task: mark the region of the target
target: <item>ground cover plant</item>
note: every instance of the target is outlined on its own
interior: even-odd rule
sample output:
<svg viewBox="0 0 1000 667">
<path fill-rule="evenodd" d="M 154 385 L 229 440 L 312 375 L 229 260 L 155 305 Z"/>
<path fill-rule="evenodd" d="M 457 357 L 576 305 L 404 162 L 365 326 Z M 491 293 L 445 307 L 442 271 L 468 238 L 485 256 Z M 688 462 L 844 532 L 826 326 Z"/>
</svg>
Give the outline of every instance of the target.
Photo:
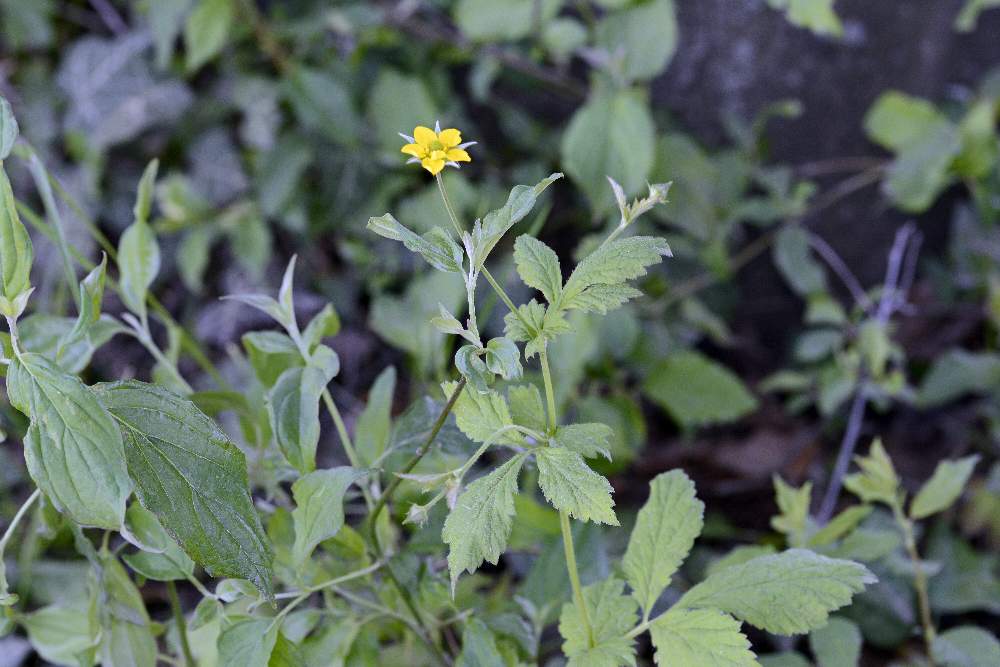
<svg viewBox="0 0 1000 667">
<path fill-rule="evenodd" d="M 721 113 L 725 138 L 700 141 L 658 105 L 655 83 L 684 45 L 673 0 L 349 3 L 200 0 L 23 3 L 0 0 L 0 307 L 3 314 L 0 474 L 0 652 L 14 665 L 673 665 L 998 665 L 1000 504 L 997 222 L 1000 187 L 1000 79 L 994 70 L 947 97 L 881 90 L 859 123 L 873 154 L 783 165 L 772 158 L 772 140 L 804 110 L 796 100 L 778 100 L 745 117 Z M 881 277 L 864 278 L 816 223 L 876 188 L 895 237 L 873 254 Z M 831 48 L 857 39 L 857 23 L 831 0 L 770 1 L 758 10 Z M 777 328 L 745 313 L 769 289 L 789 305 L 780 345 L 758 332 Z M 955 39 L 989 23 L 989 3 L 971 1 L 954 7 Z"/>
</svg>

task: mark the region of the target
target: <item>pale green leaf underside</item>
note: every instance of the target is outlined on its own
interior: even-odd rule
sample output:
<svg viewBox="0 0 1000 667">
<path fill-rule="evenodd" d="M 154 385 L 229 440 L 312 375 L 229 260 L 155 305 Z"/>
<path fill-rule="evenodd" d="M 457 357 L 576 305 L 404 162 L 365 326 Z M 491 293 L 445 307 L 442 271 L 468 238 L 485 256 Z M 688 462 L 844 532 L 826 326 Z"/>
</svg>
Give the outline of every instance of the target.
<svg viewBox="0 0 1000 667">
<path fill-rule="evenodd" d="M 619 522 L 613 510 L 612 487 L 606 478 L 592 470 L 578 453 L 562 447 L 542 447 L 535 451 L 539 474 L 538 482 L 547 500 L 557 509 L 568 512 L 572 517 L 582 521 L 592 521 L 618 526 Z"/>
<path fill-rule="evenodd" d="M 658 617 L 650 626 L 651 639 L 656 651 L 654 658 L 656 664 L 666 667 L 749 667 L 759 665 L 755 655 L 750 649 L 750 643 L 740 630 L 741 623 L 724 612 L 713 609 L 688 610 L 675 608 Z"/>
<path fill-rule="evenodd" d="M 568 667 L 616 667 L 620 665 L 635 665 L 635 653 L 632 640 L 625 638 L 625 634 L 634 626 L 637 620 L 635 599 L 624 594 L 624 582 L 612 577 L 584 588 L 583 595 L 594 636 L 595 646 L 591 647 L 587 633 L 579 610 L 574 603 L 566 603 L 563 607 L 559 622 L 559 630 L 564 640 L 562 648 L 569 659 Z"/>
</svg>

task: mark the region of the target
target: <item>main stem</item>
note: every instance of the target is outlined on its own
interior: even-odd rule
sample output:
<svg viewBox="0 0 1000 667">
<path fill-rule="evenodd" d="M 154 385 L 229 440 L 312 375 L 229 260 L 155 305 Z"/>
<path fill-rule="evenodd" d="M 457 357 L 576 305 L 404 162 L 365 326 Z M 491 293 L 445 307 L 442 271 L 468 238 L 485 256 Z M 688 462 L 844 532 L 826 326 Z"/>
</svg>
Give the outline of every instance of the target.
<svg viewBox="0 0 1000 667">
<path fill-rule="evenodd" d="M 566 564 L 576 606 L 580 611 L 581 618 L 587 635 L 589 647 L 595 646 L 594 635 L 580 580 L 568 512 L 560 510 L 560 524 L 564 548 Z M 554 432 L 557 427 L 556 407 L 552 380 L 547 355 L 547 350 L 543 349 L 540 355 L 540 359 L 547 404 L 550 430 Z"/>
<path fill-rule="evenodd" d="M 39 489 L 36 489 L 21 506 L 12 519 L 2 538 L 0 538 L 0 559 L 2 559 L 5 548 L 15 531 L 18 525 L 33 503 L 40 497 L 41 493 Z"/>
<path fill-rule="evenodd" d="M 933 646 L 936 636 L 936 632 L 931 613 L 926 574 L 923 567 L 923 563 L 917 548 L 913 527 L 913 522 L 904 515 L 901 505 L 897 502 L 893 507 L 893 512 L 903 534 L 905 547 L 910 558 L 914 573 L 914 583 L 917 594 L 924 640 L 929 664 L 933 667 L 935 664 Z"/>
<path fill-rule="evenodd" d="M 178 595 L 176 586 L 173 581 L 167 581 L 166 584 L 170 604 L 177 629 L 180 644 L 185 663 L 187 667 L 196 667 L 197 664 L 191 651 L 187 633 L 186 623 Z"/>
</svg>

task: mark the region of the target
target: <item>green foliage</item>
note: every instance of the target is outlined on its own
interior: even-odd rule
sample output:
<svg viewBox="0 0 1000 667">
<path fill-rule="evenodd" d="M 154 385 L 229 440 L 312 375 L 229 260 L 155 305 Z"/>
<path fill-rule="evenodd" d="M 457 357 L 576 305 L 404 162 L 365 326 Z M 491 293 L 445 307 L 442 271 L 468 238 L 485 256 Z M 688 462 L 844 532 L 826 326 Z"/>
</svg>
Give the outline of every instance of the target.
<svg viewBox="0 0 1000 667">
<path fill-rule="evenodd" d="M 713 609 L 673 609 L 658 617 L 650 627 L 651 638 L 656 651 L 655 658 L 657 665 L 676 665 L 680 667 L 692 667 L 709 664 L 731 667 L 753 666 L 758 664 L 747 639 L 740 631 L 740 622 L 727 614 Z"/>
<path fill-rule="evenodd" d="M 664 408 L 683 427 L 690 428 L 705 424 L 722 423 L 740 418 L 756 409 L 757 402 L 736 375 L 697 352 L 685 351 L 670 355 L 651 368 L 642 388 L 644 393 Z"/>
</svg>

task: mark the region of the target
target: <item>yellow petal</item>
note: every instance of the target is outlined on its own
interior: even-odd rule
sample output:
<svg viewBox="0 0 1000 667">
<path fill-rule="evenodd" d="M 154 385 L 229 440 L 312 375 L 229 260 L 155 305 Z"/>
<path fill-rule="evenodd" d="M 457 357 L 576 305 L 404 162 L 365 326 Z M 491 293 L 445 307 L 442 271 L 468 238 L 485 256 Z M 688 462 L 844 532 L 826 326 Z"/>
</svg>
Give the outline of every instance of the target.
<svg viewBox="0 0 1000 667">
<path fill-rule="evenodd" d="M 416 143 L 406 144 L 403 148 L 402 146 L 401 152 L 415 157 L 422 157 L 426 151 L 423 147 Z"/>
<path fill-rule="evenodd" d="M 460 131 L 453 128 L 442 130 L 442 132 L 438 135 L 438 138 L 445 149 L 451 148 L 457 146 L 462 143 Z"/>
<path fill-rule="evenodd" d="M 436 160 L 447 160 L 447 155 L 446 151 L 442 150 L 431 150 L 427 156 L 431 159 Z"/>
<path fill-rule="evenodd" d="M 437 175 L 445 167 L 445 160 L 439 159 L 426 158 L 421 161 L 422 166 L 433 175 Z"/>
<path fill-rule="evenodd" d="M 437 134 L 431 129 L 424 126 L 419 126 L 415 128 L 413 135 L 416 143 L 426 147 L 437 140 Z"/>
<path fill-rule="evenodd" d="M 471 158 L 466 150 L 453 148 L 447 151 L 447 159 L 456 162 L 470 162 Z"/>
</svg>

